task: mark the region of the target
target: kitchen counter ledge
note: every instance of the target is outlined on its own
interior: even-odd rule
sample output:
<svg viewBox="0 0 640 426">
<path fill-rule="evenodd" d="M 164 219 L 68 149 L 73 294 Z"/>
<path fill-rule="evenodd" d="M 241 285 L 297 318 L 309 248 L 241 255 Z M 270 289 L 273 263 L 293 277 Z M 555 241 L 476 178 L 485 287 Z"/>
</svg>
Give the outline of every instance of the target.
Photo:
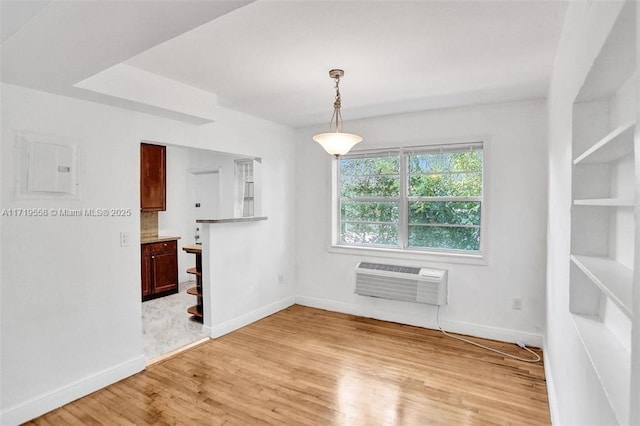
<svg viewBox="0 0 640 426">
<path fill-rule="evenodd" d="M 156 236 L 154 237 L 147 237 L 141 238 L 141 244 L 146 244 L 153 243 L 170 241 L 177 240 L 181 239 L 181 237 L 171 236 Z"/>
<path fill-rule="evenodd" d="M 198 223 L 207 223 L 212 224 L 221 223 L 225 223 L 248 222 L 252 222 L 265 220 L 269 219 L 267 217 L 263 217 L 245 217 L 237 218 L 215 219 L 200 219 L 195 221 Z"/>
</svg>

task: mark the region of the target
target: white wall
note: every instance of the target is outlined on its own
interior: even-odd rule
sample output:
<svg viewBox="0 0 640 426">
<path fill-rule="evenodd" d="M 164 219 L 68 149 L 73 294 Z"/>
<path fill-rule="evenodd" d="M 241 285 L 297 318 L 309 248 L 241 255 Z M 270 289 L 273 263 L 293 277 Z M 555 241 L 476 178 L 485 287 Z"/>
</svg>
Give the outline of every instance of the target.
<svg viewBox="0 0 640 426">
<path fill-rule="evenodd" d="M 190 169 L 218 169 L 221 189 L 220 196 L 220 205 L 218 218 L 230 218 L 234 216 L 235 188 L 235 160 L 243 157 L 241 156 L 218 152 L 190 151 Z"/>
<path fill-rule="evenodd" d="M 293 174 L 293 132 L 284 127 L 238 113 L 220 110 L 216 123 L 198 126 L 3 84 L 2 89 L 2 190 L 0 198 L 3 208 L 132 208 L 133 216 L 117 218 L 63 217 L 51 218 L 1 217 L 2 233 L 1 255 L 3 260 L 1 313 L 2 351 L 1 423 L 14 425 L 142 369 L 144 365 L 141 338 L 139 215 L 139 142 L 146 140 L 263 157 L 268 173 L 265 202 L 273 219 L 259 236 L 265 241 L 280 242 L 276 268 L 284 270 L 291 285 L 276 295 L 280 298 L 292 289 L 294 248 L 290 223 L 294 219 L 292 178 Z M 12 199 L 15 130 L 55 135 L 78 144 L 80 199 L 64 201 L 47 200 L 21 201 Z M 243 309 L 254 309 L 273 302 L 272 294 L 260 293 L 252 299 L 252 304 L 235 310 L 234 315 L 244 315 Z M 132 238 L 130 247 L 119 247 L 120 231 L 130 232 Z M 231 252 L 245 242 L 229 238 L 225 242 Z"/>
<path fill-rule="evenodd" d="M 269 156 L 263 157 L 260 177 L 263 194 L 263 204 L 261 214 L 266 220 L 248 222 L 203 224 L 203 275 L 205 320 L 204 329 L 211 337 L 218 337 L 293 304 L 296 287 L 295 262 L 295 242 L 292 225 L 295 221 L 292 196 L 295 192 L 296 184 L 294 169 L 285 165 L 294 163 L 294 151 L 290 145 L 272 146 Z"/>
<path fill-rule="evenodd" d="M 570 230 L 572 112 L 573 102 L 610 30 L 622 6 L 622 2 L 570 2 L 555 65 L 549 95 L 549 188 L 547 278 L 547 320 L 545 350 L 545 364 L 552 416 L 555 424 L 615 424 L 616 420 L 607 403 L 601 387 L 583 348 L 569 314 L 569 272 Z"/>
<path fill-rule="evenodd" d="M 530 344 L 541 345 L 544 322 L 546 175 L 546 109 L 543 101 L 535 102 L 503 104 L 405 114 L 349 122 L 344 125 L 348 131 L 361 134 L 364 138 L 358 149 L 381 147 L 420 145 L 448 139 L 477 140 L 478 136 L 485 138 L 485 185 L 487 233 L 484 237 L 488 250 L 486 265 L 453 263 L 444 257 L 431 257 L 420 260 L 396 259 L 330 252 L 330 157 L 310 138 L 323 127 L 301 129 L 296 133 L 297 143 L 296 231 L 298 303 L 432 328 L 436 327 L 435 306 L 363 297 L 354 294 L 354 268 L 361 260 L 408 265 L 421 265 L 449 269 L 449 304 L 441 308 L 442 325 L 453 331 L 510 341 L 522 340 Z M 522 311 L 510 309 L 513 296 L 522 297 Z"/>
<path fill-rule="evenodd" d="M 288 214 L 271 211 L 266 220 L 237 223 L 225 223 L 203 224 L 203 280 L 209 280 L 204 283 L 205 317 L 204 330 L 212 337 L 218 337 L 289 306 L 295 302 L 295 269 L 282 259 L 291 254 L 290 249 L 295 243 L 292 234 L 273 239 L 274 229 L 278 229 L 281 225 L 290 226 L 293 218 Z M 233 240 L 239 243 L 232 246 L 228 242 Z"/>
</svg>

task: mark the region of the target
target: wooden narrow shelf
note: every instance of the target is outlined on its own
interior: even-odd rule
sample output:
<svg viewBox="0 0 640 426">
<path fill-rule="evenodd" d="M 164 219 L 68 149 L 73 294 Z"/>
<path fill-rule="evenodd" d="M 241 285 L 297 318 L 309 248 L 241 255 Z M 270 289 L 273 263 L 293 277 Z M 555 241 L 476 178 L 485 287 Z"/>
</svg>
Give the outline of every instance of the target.
<svg viewBox="0 0 640 426">
<path fill-rule="evenodd" d="M 186 292 L 187 292 L 187 294 L 193 295 L 195 296 L 202 297 L 202 293 L 199 291 L 198 291 L 197 287 L 190 287 L 192 288 L 188 288 Z"/>
<path fill-rule="evenodd" d="M 196 305 L 189 307 L 187 310 L 188 313 L 194 316 L 201 318 L 203 317 L 203 314 L 201 310 L 200 312 L 198 305 Z"/>
<path fill-rule="evenodd" d="M 633 199 L 629 198 L 602 198 L 600 199 L 578 199 L 574 200 L 574 205 L 585 206 L 591 206 L 614 207 L 633 207 L 635 203 Z"/>
<path fill-rule="evenodd" d="M 632 319 L 632 297 L 633 271 L 616 261 L 608 258 L 576 255 L 571 255 L 571 261 L 597 286 L 602 290 L 605 294 L 628 318 Z"/>
<path fill-rule="evenodd" d="M 201 272 L 198 271 L 196 267 L 191 267 L 193 268 L 188 268 L 186 271 L 187 273 L 196 275 L 201 276 Z"/>
<path fill-rule="evenodd" d="M 600 381 L 619 424 L 628 424 L 630 407 L 630 389 L 629 382 L 631 375 L 631 358 L 630 353 L 618 340 L 602 321 L 593 316 L 572 314 L 573 321 L 593 367 Z"/>
<path fill-rule="evenodd" d="M 574 165 L 580 164 L 603 163 L 614 161 L 633 153 L 634 139 L 635 122 L 631 121 L 618 127 L 601 139 L 579 156 L 573 162 Z"/>
<path fill-rule="evenodd" d="M 187 273 L 196 275 L 196 285 L 188 289 L 187 290 L 187 294 L 192 295 L 197 297 L 196 302 L 197 304 L 188 308 L 187 312 L 195 317 L 199 322 L 204 322 L 203 313 L 204 309 L 203 304 L 204 301 L 202 291 L 202 245 L 189 245 L 183 246 L 183 250 L 188 253 L 195 255 L 196 265 L 197 266 L 187 269 Z"/>
<path fill-rule="evenodd" d="M 201 254 L 202 252 L 202 246 L 199 244 L 196 244 L 192 245 L 184 245 L 182 249 L 186 252 L 188 253 L 195 254 Z"/>
</svg>

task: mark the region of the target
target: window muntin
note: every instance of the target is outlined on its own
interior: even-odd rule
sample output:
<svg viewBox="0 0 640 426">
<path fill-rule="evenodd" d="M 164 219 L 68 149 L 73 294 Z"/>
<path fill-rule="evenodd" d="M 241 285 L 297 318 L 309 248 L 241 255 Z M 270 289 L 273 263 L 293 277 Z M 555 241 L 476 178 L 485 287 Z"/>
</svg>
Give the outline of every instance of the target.
<svg viewBox="0 0 640 426">
<path fill-rule="evenodd" d="M 479 252 L 481 248 L 483 185 L 483 143 L 470 143 L 416 148 L 385 152 L 359 153 L 342 157 L 338 162 L 338 183 L 339 205 L 338 244 L 344 246 L 383 247 L 400 249 L 448 251 Z"/>
</svg>

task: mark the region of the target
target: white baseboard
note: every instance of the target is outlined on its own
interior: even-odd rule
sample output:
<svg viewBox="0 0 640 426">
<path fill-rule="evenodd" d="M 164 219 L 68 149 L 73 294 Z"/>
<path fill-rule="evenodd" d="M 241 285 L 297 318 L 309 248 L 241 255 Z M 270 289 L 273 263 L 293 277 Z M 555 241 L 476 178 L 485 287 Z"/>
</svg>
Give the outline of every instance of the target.
<svg viewBox="0 0 640 426">
<path fill-rule="evenodd" d="M 450 332 L 511 343 L 522 342 L 528 346 L 533 347 L 542 348 L 543 344 L 543 340 L 542 335 L 533 333 L 516 330 L 457 321 L 452 321 L 446 320 L 441 322 L 444 329 Z"/>
<path fill-rule="evenodd" d="M 203 332 L 212 338 L 216 338 L 222 336 L 275 313 L 292 305 L 295 303 L 295 297 L 291 296 L 281 300 L 247 313 L 233 319 L 226 321 L 221 324 L 215 325 L 211 327 L 203 326 Z"/>
<path fill-rule="evenodd" d="M 341 302 L 332 301 L 332 300 L 303 296 L 295 296 L 295 303 L 301 305 L 316 308 L 327 310 L 329 311 L 355 315 L 359 316 L 363 316 L 358 311 L 355 306 Z"/>
<path fill-rule="evenodd" d="M 301 305 L 376 319 L 433 329 L 438 329 L 434 320 L 427 315 L 421 316 L 405 312 L 389 311 L 384 309 L 359 306 L 325 299 L 303 296 L 296 296 L 296 303 Z M 441 324 L 444 329 L 450 332 L 507 342 L 513 342 L 520 341 L 529 346 L 542 347 L 543 342 L 542 335 L 527 332 L 464 322 L 441 319 Z"/>
<path fill-rule="evenodd" d="M 543 339 L 544 363 L 544 368 L 547 392 L 548 399 L 550 412 L 551 420 L 552 425 L 559 425 L 561 424 L 559 419 L 557 395 L 555 389 L 555 387 L 552 375 L 552 370 L 550 364 L 547 348 L 546 339 Z"/>
<path fill-rule="evenodd" d="M 138 357 L 114 367 L 81 379 L 62 388 L 32 399 L 26 402 L 8 409 L 0 414 L 0 425 L 17 425 L 23 423 L 100 389 L 112 384 L 141 371 L 145 368 L 145 357 L 141 355 Z"/>
</svg>

